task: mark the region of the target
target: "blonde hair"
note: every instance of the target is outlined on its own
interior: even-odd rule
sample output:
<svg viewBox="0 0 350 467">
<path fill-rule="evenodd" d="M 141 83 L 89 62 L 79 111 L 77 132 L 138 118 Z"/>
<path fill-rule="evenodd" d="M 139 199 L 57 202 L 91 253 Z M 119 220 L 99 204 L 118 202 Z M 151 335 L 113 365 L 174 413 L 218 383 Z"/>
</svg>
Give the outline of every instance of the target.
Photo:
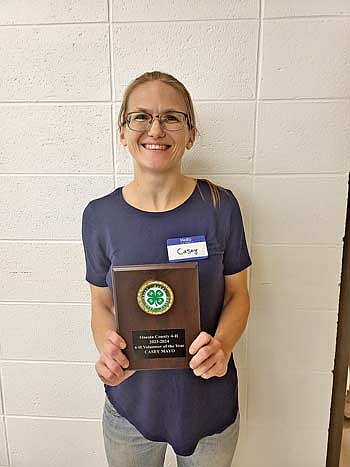
<svg viewBox="0 0 350 467">
<path fill-rule="evenodd" d="M 153 81 L 160 81 L 171 86 L 181 94 L 184 100 L 186 108 L 186 113 L 188 114 L 187 123 L 190 130 L 194 128 L 195 134 L 200 134 L 200 133 L 196 126 L 196 119 L 192 99 L 188 91 L 184 85 L 172 75 L 158 71 L 153 71 L 149 72 L 146 72 L 134 79 L 126 88 L 124 92 L 121 105 L 118 116 L 118 125 L 119 129 L 126 124 L 126 119 L 125 121 L 127 107 L 129 98 L 133 90 L 138 86 L 145 83 Z M 219 189 L 225 189 L 206 179 L 205 179 L 210 189 L 212 198 L 212 202 L 215 208 L 220 201 L 220 193 Z M 204 200 L 204 195 L 200 192 L 202 196 Z M 197 185 L 199 189 L 198 180 Z"/>
</svg>

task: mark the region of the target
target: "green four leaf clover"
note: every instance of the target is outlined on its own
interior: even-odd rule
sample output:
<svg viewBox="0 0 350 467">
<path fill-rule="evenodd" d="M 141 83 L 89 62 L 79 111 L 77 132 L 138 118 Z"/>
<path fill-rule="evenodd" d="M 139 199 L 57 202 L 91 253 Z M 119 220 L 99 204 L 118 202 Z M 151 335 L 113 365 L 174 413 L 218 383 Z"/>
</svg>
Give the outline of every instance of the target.
<svg viewBox="0 0 350 467">
<path fill-rule="evenodd" d="M 163 291 L 159 290 L 155 290 L 157 291 L 150 289 L 147 293 L 147 302 L 151 305 L 161 305 L 164 301 L 163 295 Z"/>
</svg>

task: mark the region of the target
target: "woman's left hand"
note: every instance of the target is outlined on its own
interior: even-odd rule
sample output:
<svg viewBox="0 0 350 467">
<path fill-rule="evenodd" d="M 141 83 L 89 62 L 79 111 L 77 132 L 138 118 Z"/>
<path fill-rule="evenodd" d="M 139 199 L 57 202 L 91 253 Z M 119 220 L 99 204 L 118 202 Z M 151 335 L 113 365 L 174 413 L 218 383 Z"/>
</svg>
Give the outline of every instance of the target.
<svg viewBox="0 0 350 467">
<path fill-rule="evenodd" d="M 202 331 L 192 343 L 189 349 L 189 353 L 194 356 L 190 361 L 189 365 L 196 376 L 200 376 L 205 379 L 208 379 L 214 376 L 220 377 L 225 375 L 227 371 L 227 366 L 232 352 L 227 352 L 224 350 L 221 342 L 207 333 Z"/>
</svg>

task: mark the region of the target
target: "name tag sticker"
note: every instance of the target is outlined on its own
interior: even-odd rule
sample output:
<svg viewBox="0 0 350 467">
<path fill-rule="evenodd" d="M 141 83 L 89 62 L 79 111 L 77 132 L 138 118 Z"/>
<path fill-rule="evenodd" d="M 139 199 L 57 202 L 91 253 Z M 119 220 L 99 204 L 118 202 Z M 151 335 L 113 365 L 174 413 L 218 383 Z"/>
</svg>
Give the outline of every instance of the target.
<svg viewBox="0 0 350 467">
<path fill-rule="evenodd" d="M 196 236 L 176 238 L 171 238 L 167 240 L 167 247 L 169 262 L 176 262 L 183 261 L 196 260 L 208 258 L 208 252 L 206 243 L 205 236 L 201 235 L 200 236 Z"/>
</svg>

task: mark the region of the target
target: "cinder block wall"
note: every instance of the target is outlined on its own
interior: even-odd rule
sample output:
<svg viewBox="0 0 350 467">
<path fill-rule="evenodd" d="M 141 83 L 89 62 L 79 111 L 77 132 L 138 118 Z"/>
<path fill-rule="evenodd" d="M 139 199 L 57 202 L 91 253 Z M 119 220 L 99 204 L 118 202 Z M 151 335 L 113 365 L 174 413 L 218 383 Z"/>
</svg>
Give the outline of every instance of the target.
<svg viewBox="0 0 350 467">
<path fill-rule="evenodd" d="M 93 367 L 97 357 L 90 331 L 89 285 L 84 281 L 85 269 L 80 230 L 82 210 L 89 200 L 109 192 L 130 179 L 132 170 L 129 155 L 117 144 L 116 119 L 123 90 L 130 81 L 143 72 L 158 69 L 175 75 L 187 86 L 194 99 L 201 136 L 193 150 L 185 152 L 185 173 L 210 178 L 232 189 L 240 201 L 253 263 L 250 276 L 251 315 L 248 329 L 235 350 L 239 372 L 242 425 L 235 467 L 318 467 L 325 466 L 345 214 L 350 136 L 350 4 L 347 0 L 295 2 L 286 0 L 206 1 L 69 0 L 65 1 L 11 0 L 0 2 L 0 192 L 0 259 L 0 356 L 1 360 L 0 465 L 18 467 L 105 467 L 101 426 L 103 389 Z M 176 465 L 170 451 L 166 465 Z"/>
</svg>

